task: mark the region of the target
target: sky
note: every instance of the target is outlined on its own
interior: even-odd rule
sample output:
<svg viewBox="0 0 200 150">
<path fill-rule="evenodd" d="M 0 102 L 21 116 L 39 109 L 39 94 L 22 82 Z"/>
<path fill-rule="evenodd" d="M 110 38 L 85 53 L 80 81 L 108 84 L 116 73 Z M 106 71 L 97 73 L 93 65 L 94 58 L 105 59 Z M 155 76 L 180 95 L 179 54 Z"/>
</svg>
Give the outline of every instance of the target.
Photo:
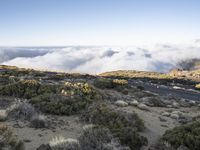
<svg viewBox="0 0 200 150">
<path fill-rule="evenodd" d="M 126 46 L 130 45 L 156 43 L 176 43 L 183 42 L 190 40 L 200 39 L 200 0 L 0 0 L 0 46 L 56 46 L 79 45 L 121 45 Z"/>
</svg>

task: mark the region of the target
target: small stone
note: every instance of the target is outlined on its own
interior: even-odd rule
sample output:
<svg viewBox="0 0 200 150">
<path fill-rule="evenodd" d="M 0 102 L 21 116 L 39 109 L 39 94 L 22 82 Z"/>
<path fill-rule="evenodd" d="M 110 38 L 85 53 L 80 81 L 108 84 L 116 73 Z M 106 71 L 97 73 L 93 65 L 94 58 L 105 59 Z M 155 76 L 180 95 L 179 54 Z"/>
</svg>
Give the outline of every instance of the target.
<svg viewBox="0 0 200 150">
<path fill-rule="evenodd" d="M 188 102 L 190 103 L 189 104 L 192 106 L 193 106 L 197 103 L 196 102 L 192 100 Z"/>
<path fill-rule="evenodd" d="M 172 105 L 174 108 L 179 108 L 180 107 L 179 103 L 175 102 L 173 102 Z"/>
<path fill-rule="evenodd" d="M 128 103 L 122 100 L 119 100 L 115 102 L 116 105 L 120 107 L 124 107 L 128 106 Z"/>
<path fill-rule="evenodd" d="M 164 112 L 160 115 L 167 117 L 171 116 L 170 115 L 170 113 L 168 112 Z"/>
<path fill-rule="evenodd" d="M 30 143 L 32 141 L 28 139 L 24 139 L 23 141 L 27 143 Z"/>
<path fill-rule="evenodd" d="M 179 119 L 179 115 L 177 114 L 173 114 L 173 113 L 169 116 L 173 119 L 174 119 L 178 120 Z"/>
<path fill-rule="evenodd" d="M 149 111 L 149 107 L 146 105 L 141 103 L 141 104 L 138 105 L 138 107 L 139 109 Z"/>
<path fill-rule="evenodd" d="M 134 100 L 129 103 L 131 106 L 138 106 L 139 104 L 140 103 L 136 100 Z"/>
<path fill-rule="evenodd" d="M 171 114 L 176 114 L 181 115 L 182 113 L 183 112 L 179 111 L 175 110 L 177 111 L 172 111 Z"/>
<path fill-rule="evenodd" d="M 169 126 L 162 124 L 161 127 L 163 127 L 167 128 Z"/>
<path fill-rule="evenodd" d="M 168 119 L 162 116 L 159 116 L 159 120 L 162 122 L 166 122 L 167 120 Z"/>
<path fill-rule="evenodd" d="M 165 106 L 168 108 L 172 108 L 174 106 L 170 105 Z"/>
<path fill-rule="evenodd" d="M 38 134 L 39 138 L 40 137 L 44 136 L 42 134 Z"/>
</svg>

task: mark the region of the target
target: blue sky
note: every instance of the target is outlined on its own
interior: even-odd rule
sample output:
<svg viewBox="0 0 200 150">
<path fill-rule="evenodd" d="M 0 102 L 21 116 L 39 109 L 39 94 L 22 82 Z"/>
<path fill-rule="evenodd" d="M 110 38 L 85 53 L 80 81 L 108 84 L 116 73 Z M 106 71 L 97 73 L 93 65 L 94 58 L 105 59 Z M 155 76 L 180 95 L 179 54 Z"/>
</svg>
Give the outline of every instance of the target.
<svg viewBox="0 0 200 150">
<path fill-rule="evenodd" d="M 189 40 L 200 39 L 200 0 L 0 0 L 0 46 L 48 46 L 71 45 L 131 45 L 144 43 L 163 42 L 183 42 Z"/>
</svg>

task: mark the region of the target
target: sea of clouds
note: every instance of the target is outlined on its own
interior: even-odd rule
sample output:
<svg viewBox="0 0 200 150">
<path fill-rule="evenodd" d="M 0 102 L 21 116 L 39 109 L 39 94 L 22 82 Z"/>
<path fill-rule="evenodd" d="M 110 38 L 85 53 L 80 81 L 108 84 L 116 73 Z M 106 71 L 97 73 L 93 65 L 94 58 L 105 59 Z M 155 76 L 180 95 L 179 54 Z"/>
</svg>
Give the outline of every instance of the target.
<svg viewBox="0 0 200 150">
<path fill-rule="evenodd" d="M 159 44 L 152 46 L 144 46 L 136 47 L 138 46 L 122 47 L 96 46 L 86 46 L 52 47 L 15 47 L 17 48 L 1 47 L 0 50 L 0 64 L 11 65 L 21 67 L 38 69 L 45 70 L 54 70 L 61 71 L 74 72 L 89 73 L 96 74 L 108 71 L 119 70 L 139 70 L 148 71 L 167 72 L 171 69 L 176 68 L 179 62 L 184 60 L 193 59 L 195 58 L 200 59 L 200 41 L 196 40 L 195 42 L 188 44 Z"/>
</svg>

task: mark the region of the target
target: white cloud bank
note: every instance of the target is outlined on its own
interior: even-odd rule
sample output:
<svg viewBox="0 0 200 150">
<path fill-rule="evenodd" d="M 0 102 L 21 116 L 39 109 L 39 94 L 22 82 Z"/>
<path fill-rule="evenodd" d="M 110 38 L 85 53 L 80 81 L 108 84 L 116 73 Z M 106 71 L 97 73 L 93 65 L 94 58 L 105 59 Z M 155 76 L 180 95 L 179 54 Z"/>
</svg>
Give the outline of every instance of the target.
<svg viewBox="0 0 200 150">
<path fill-rule="evenodd" d="M 180 61 L 190 59 L 196 58 L 200 58 L 200 46 L 198 40 L 193 43 L 188 44 L 172 45 L 157 45 L 150 48 L 144 47 L 83 47 L 47 48 L 0 48 L 0 64 L 11 65 L 30 68 L 50 70 L 60 70 L 70 72 L 74 72 L 91 73 L 95 74 L 107 71 L 120 70 L 140 70 L 151 71 L 166 72 L 173 68 L 175 68 Z"/>
</svg>

